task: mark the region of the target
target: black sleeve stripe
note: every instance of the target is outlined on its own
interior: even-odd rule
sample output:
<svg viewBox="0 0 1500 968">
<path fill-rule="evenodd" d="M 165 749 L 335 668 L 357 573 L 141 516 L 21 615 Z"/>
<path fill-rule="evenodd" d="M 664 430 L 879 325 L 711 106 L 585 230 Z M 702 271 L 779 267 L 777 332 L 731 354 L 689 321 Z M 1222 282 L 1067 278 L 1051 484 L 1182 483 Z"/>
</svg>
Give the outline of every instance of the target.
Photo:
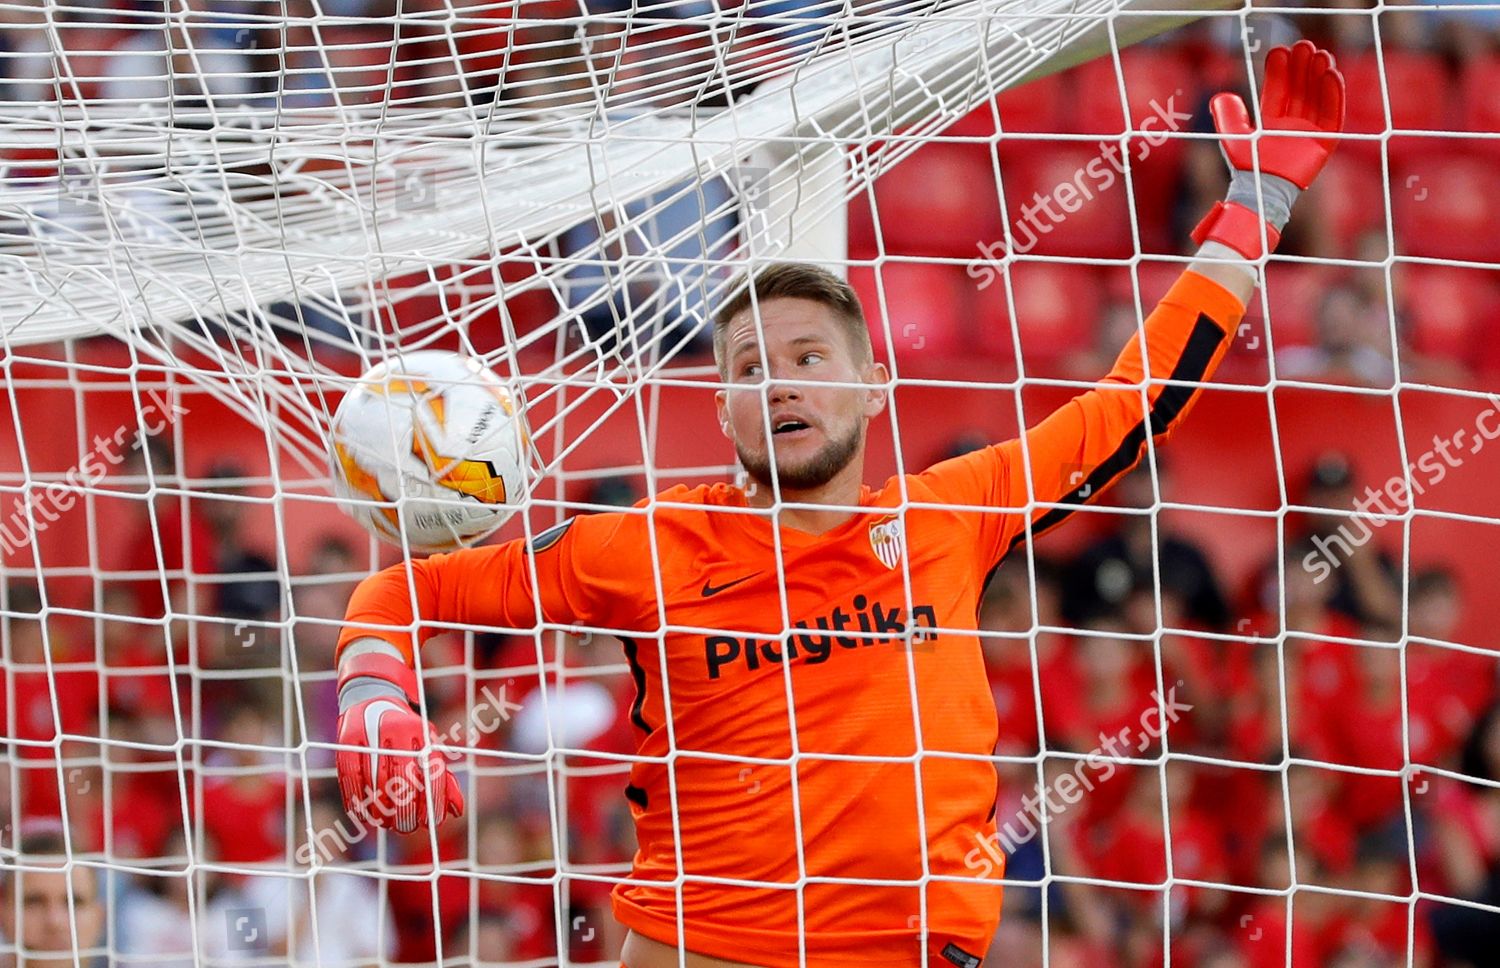
<svg viewBox="0 0 1500 968">
<path fill-rule="evenodd" d="M 630 717 L 633 724 L 648 735 L 653 731 L 643 716 L 643 710 L 646 694 L 646 673 L 639 661 L 639 644 L 634 638 L 622 636 L 621 640 L 624 646 L 624 651 L 636 689 L 636 696 L 631 706 Z"/>
<path fill-rule="evenodd" d="M 1097 496 L 1139 460 L 1146 442 L 1146 426 L 1149 421 L 1153 438 L 1168 430 L 1201 388 L 1183 384 L 1202 380 L 1214 355 L 1227 334 L 1205 314 L 1201 312 L 1169 379 L 1182 382 L 1167 386 L 1156 399 L 1145 418 L 1127 433 L 1115 451 L 1097 466 L 1079 488 L 1060 498 L 1058 503 L 1080 505 Z M 1031 534 L 1039 534 L 1059 524 L 1074 512 L 1072 508 L 1057 507 L 1048 510 L 1031 527 L 1018 533 L 1002 555 L 1002 559 Z"/>
<path fill-rule="evenodd" d="M 570 517 L 561 523 L 535 535 L 532 540 L 530 549 L 533 554 L 543 552 L 555 545 L 566 533 L 577 517 Z"/>
</svg>

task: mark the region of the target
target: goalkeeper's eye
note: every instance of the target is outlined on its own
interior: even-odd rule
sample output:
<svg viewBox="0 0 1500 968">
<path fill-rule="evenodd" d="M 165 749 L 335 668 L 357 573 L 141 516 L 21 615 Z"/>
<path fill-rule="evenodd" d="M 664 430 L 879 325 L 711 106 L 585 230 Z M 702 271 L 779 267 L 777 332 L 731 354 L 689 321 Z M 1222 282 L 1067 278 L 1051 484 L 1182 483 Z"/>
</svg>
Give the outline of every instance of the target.
<svg viewBox="0 0 1500 968">
<path fill-rule="evenodd" d="M 758 379 L 762 374 L 763 370 L 762 365 L 758 362 L 751 362 L 742 365 L 740 369 L 740 377 L 747 378 Z"/>
<path fill-rule="evenodd" d="M 816 352 L 809 352 L 802 355 L 799 359 L 799 365 L 807 366 L 814 365 L 823 361 L 823 354 Z"/>
</svg>

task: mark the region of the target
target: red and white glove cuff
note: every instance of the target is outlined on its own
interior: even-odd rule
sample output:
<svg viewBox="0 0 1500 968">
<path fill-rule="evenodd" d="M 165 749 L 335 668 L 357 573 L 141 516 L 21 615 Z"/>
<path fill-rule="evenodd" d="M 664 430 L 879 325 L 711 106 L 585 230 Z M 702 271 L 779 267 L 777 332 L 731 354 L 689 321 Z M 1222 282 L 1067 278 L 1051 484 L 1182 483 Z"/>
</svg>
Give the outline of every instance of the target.
<svg viewBox="0 0 1500 968">
<path fill-rule="evenodd" d="M 1279 242 L 1280 232 L 1268 222 L 1263 221 L 1257 213 L 1239 203 L 1220 201 L 1196 227 L 1191 234 L 1193 241 L 1199 245 L 1211 241 L 1225 245 L 1252 261 L 1259 260 L 1267 253 L 1262 240 L 1262 229 L 1265 233 L 1264 240 L 1273 251 Z"/>
<path fill-rule="evenodd" d="M 398 698 L 415 711 L 419 711 L 417 701 L 417 682 L 415 670 L 396 657 L 374 653 L 365 653 L 346 657 L 340 663 L 337 689 L 339 708 L 341 713 L 364 701 L 384 697 Z"/>
</svg>

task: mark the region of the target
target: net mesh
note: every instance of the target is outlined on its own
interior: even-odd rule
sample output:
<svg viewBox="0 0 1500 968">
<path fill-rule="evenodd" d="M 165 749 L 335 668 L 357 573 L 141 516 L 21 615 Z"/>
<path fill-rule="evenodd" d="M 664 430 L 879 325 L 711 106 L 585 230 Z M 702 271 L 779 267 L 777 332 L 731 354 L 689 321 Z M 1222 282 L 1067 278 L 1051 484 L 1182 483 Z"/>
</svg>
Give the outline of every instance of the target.
<svg viewBox="0 0 1500 968">
<path fill-rule="evenodd" d="M 471 809 L 444 837 L 366 834 L 345 819 L 332 784 L 332 646 L 353 582 L 392 558 L 333 512 L 326 458 L 327 418 L 354 376 L 398 350 L 445 347 L 481 358 L 521 388 L 536 443 L 536 488 L 514 536 L 679 483 L 733 475 L 732 454 L 714 446 L 704 319 L 747 259 L 811 258 L 845 273 L 864 300 L 897 389 L 877 468 L 915 471 L 949 450 L 1013 435 L 1095 380 L 1184 263 L 1183 225 L 1223 191 L 1202 95 L 1253 85 L 1264 50 L 1302 30 L 1332 40 L 1355 93 L 1350 138 L 1307 200 L 1196 420 L 1104 509 L 1093 509 L 998 572 L 981 620 L 1002 729 L 997 842 L 974 844 L 974 874 L 1007 862 L 1007 913 L 989 963 L 1482 963 L 1496 923 L 1494 685 L 1486 579 L 1493 362 L 1477 327 L 1499 304 L 1495 253 L 1488 11 L 1353 9 L 1256 13 L 1096 0 L 615 5 L 467 2 L 65 3 L 1 3 L 0 310 L 6 379 L 0 525 L 5 571 L 6 866 L 41 884 L 55 854 L 87 873 L 65 902 L 63 943 L 116 961 L 612 963 L 622 938 L 605 895 L 630 869 L 631 672 L 596 629 L 452 633 L 423 653 L 424 697 L 446 745 L 459 751 Z M 51 948 L 56 938 L 18 937 L 30 915 L 11 893 L 0 928 L 6 944 Z M 1141 48 L 1134 42 L 1195 19 L 1198 26 Z M 1354 484 L 1393 495 L 1376 508 Z"/>
</svg>

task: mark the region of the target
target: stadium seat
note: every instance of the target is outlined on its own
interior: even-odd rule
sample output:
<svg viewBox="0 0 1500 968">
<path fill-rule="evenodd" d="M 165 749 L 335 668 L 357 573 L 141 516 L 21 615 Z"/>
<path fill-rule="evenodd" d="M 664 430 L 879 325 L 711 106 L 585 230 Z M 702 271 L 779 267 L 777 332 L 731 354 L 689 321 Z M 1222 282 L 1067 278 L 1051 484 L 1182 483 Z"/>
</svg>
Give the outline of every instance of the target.
<svg viewBox="0 0 1500 968">
<path fill-rule="evenodd" d="M 1166 262 L 1155 260 L 1141 260 L 1134 269 L 1127 267 L 1110 267 L 1106 270 L 1107 290 L 1111 300 L 1134 306 L 1135 294 L 1135 279 L 1139 279 L 1142 311 L 1148 313 L 1178 279 L 1187 264 L 1183 262 Z"/>
<path fill-rule="evenodd" d="M 1054 74 L 1028 82 L 1005 92 L 971 112 L 944 132 L 955 136 L 988 137 L 996 133 L 995 115 L 998 110 L 1001 128 L 1006 132 L 1050 132 L 1065 133 L 1071 129 L 1071 119 L 1065 105 L 1071 100 L 1069 78 L 1061 74 Z"/>
<path fill-rule="evenodd" d="M 1321 295 L 1329 281 L 1329 275 L 1324 267 L 1298 263 L 1272 262 L 1268 265 L 1265 289 L 1265 307 L 1257 293 L 1248 308 L 1247 318 L 1253 321 L 1262 318 L 1264 307 L 1269 309 L 1272 339 L 1278 351 L 1294 346 L 1311 346 L 1317 344 L 1317 316 Z"/>
<path fill-rule="evenodd" d="M 1422 257 L 1469 260 L 1500 263 L 1500 236 L 1494 229 L 1500 222 L 1500 184 L 1492 161 L 1467 153 L 1425 154 L 1392 171 L 1392 214 L 1399 254 Z"/>
<path fill-rule="evenodd" d="M 1054 255 L 1081 257 L 1124 258 L 1134 253 L 1130 215 L 1123 180 L 1102 157 L 1097 145 L 1074 142 L 1032 142 L 1014 144 L 1001 149 L 1002 180 L 1017 254 Z M 1069 184 L 1088 188 L 1088 196 L 1066 196 L 1062 199 L 1076 205 L 1076 210 L 1067 213 L 1056 201 L 1048 203 L 1055 218 L 1036 208 L 1035 196 L 1054 200 L 1060 187 Z"/>
<path fill-rule="evenodd" d="M 1121 67 L 1132 128 L 1148 126 L 1154 131 L 1186 128 L 1190 122 L 1184 115 L 1199 111 L 1201 98 L 1196 87 L 1197 75 L 1185 54 L 1138 46 L 1121 53 Z M 1141 219 L 1142 245 L 1146 251 L 1167 251 L 1171 241 L 1165 218 L 1150 213 L 1168 213 L 1180 185 L 1180 171 L 1187 141 L 1173 136 L 1158 144 L 1150 144 L 1153 136 L 1132 138 L 1129 144 L 1132 182 Z M 1126 129 L 1119 98 L 1120 77 L 1111 58 L 1094 59 L 1076 70 L 1077 90 L 1095 95 L 1077 100 L 1077 132 L 1118 134 Z"/>
<path fill-rule="evenodd" d="M 1462 80 L 1463 131 L 1493 133 L 1497 137 L 1482 139 L 1473 139 L 1472 143 L 1477 150 L 1488 155 L 1500 154 L 1500 98 L 1495 97 L 1500 88 L 1500 55 L 1471 61 L 1465 69 Z"/>
<path fill-rule="evenodd" d="M 13 145 L 0 147 L 0 176 L 7 180 L 51 179 L 58 177 L 59 153 L 57 146 L 28 146 Z"/>
<path fill-rule="evenodd" d="M 1016 330 L 1019 334 L 1021 353 L 1028 370 L 1057 360 L 1067 354 L 1092 347 L 1099 320 L 1104 283 L 1096 266 L 1020 261 L 1011 265 L 1008 286 L 1014 297 Z M 997 276 L 992 284 L 979 292 L 976 319 L 978 325 L 977 344 L 993 356 L 1010 356 L 1013 352 L 1011 317 L 1005 277 Z"/>
<path fill-rule="evenodd" d="M 733 76 L 746 76 L 771 77 L 789 69 L 797 63 L 795 46 L 772 34 L 753 32 L 742 32 L 737 34 L 725 57 L 726 70 Z"/>
<path fill-rule="evenodd" d="M 904 363 L 918 353 L 930 358 L 950 358 L 973 353 L 969 338 L 974 283 L 966 276 L 963 266 L 907 262 L 885 262 L 878 268 L 862 266 L 850 267 L 849 281 L 859 297 L 870 325 L 877 357 L 885 353 L 887 341 L 885 321 L 888 316 L 898 362 Z M 881 287 L 883 283 L 884 311 L 880 300 Z"/>
<path fill-rule="evenodd" d="M 1423 264 L 1402 264 L 1394 276 L 1393 287 L 1409 343 L 1419 352 L 1471 364 L 1476 363 L 1484 327 L 1500 313 L 1500 272 Z"/>
<path fill-rule="evenodd" d="M 1206 97 L 1220 91 L 1233 90 L 1244 92 L 1248 89 L 1246 63 L 1243 51 L 1228 49 L 1218 44 L 1212 44 L 1198 51 L 1196 76 L 1199 83 L 1200 96 Z"/>
<path fill-rule="evenodd" d="M 1350 92 L 1370 92 L 1387 91 L 1390 104 L 1390 126 L 1386 121 L 1384 99 L 1377 97 L 1349 97 L 1346 108 L 1346 132 L 1370 134 L 1394 130 L 1413 130 L 1422 131 L 1451 130 L 1453 121 L 1447 109 L 1452 99 L 1445 95 L 1451 86 L 1447 70 L 1436 57 L 1411 51 L 1387 49 L 1383 51 L 1384 85 L 1374 51 L 1340 58 L 1339 66 Z M 1379 142 L 1374 140 L 1345 141 L 1340 149 L 1351 154 L 1379 156 Z M 1393 153 L 1403 145 L 1392 144 Z"/>
<path fill-rule="evenodd" d="M 1315 228 L 1327 233 L 1334 253 L 1341 256 L 1352 255 L 1355 240 L 1366 231 L 1386 224 L 1385 191 L 1380 159 L 1340 150 L 1335 153 L 1298 208 L 1298 220 L 1314 212 L 1316 217 L 1298 228 Z"/>
<path fill-rule="evenodd" d="M 1126 129 L 1119 96 L 1120 74 L 1123 74 L 1126 101 L 1129 107 L 1132 126 L 1139 129 L 1144 121 L 1170 109 L 1180 114 L 1198 110 L 1197 97 L 1193 82 L 1197 78 L 1189 61 L 1179 53 L 1136 46 L 1120 53 L 1121 69 L 1118 74 L 1113 60 L 1108 57 L 1097 58 L 1076 69 L 1077 90 L 1092 95 L 1075 100 L 1074 130 L 1081 133 L 1120 134 Z"/>
<path fill-rule="evenodd" d="M 847 242 L 849 258 L 859 260 L 873 259 L 880 254 L 875 228 L 870 193 L 862 188 L 849 200 L 847 208 Z"/>
<path fill-rule="evenodd" d="M 886 254 L 964 258 L 974 257 L 979 242 L 1001 237 L 994 164 L 988 146 L 977 144 L 937 143 L 917 151 L 880 177 L 874 186 L 882 238 Z M 868 256 L 879 253 L 867 194 L 860 194 L 850 205 L 850 252 Z"/>
</svg>

